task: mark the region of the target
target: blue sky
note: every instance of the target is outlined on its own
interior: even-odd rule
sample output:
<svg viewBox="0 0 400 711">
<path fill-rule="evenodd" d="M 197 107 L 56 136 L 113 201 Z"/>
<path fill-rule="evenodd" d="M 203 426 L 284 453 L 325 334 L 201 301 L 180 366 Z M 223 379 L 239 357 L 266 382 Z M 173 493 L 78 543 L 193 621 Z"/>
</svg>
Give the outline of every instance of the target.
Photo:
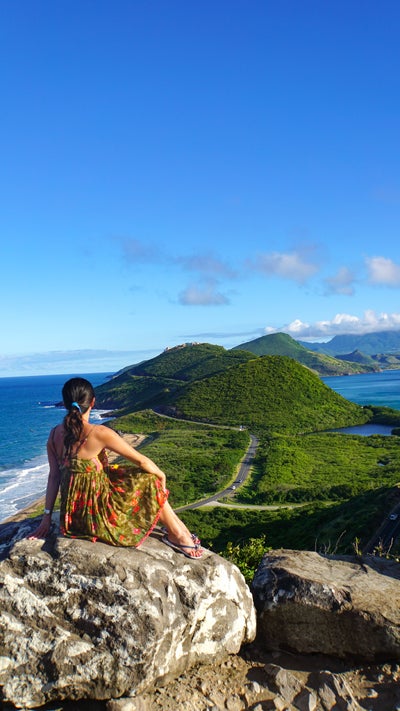
<svg viewBox="0 0 400 711">
<path fill-rule="evenodd" d="M 273 331 L 284 331 L 298 338 L 327 339 L 334 335 L 400 328 L 400 141 L 400 52 L 398 38 L 400 6 L 397 0 L 281 0 L 112 0 L 1 0 L 0 11 L 1 165 L 0 169 L 1 303 L 0 375 L 113 371 L 185 341 L 207 341 L 229 347 Z"/>
</svg>

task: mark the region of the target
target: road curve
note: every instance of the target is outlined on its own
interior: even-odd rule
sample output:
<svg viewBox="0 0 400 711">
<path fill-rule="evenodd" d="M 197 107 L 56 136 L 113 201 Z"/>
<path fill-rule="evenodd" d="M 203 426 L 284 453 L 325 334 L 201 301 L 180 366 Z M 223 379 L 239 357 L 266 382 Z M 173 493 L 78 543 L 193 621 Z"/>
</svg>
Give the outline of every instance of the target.
<svg viewBox="0 0 400 711">
<path fill-rule="evenodd" d="M 254 435 L 250 434 L 250 443 L 240 463 L 239 469 L 235 481 L 227 488 L 199 501 L 177 508 L 176 511 L 180 511 L 198 508 L 217 501 L 223 497 L 231 497 L 235 495 L 236 491 L 246 480 L 249 475 L 251 466 L 253 462 L 259 441 Z"/>
</svg>

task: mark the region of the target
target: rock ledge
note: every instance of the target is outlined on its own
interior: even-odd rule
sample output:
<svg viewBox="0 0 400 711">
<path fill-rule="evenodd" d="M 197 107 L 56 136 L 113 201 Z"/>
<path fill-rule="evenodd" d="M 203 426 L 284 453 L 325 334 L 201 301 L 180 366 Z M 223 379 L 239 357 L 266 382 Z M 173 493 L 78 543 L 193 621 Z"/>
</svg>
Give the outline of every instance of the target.
<svg viewBox="0 0 400 711">
<path fill-rule="evenodd" d="M 99 543 L 61 538 L 55 535 L 46 541 L 17 540 L 38 524 L 33 520 L 13 527 L 14 539 L 8 553 L 0 563 L 0 681 L 4 701 L 8 701 L 20 708 L 32 708 L 53 700 L 74 699 L 108 699 L 134 696 L 164 684 L 197 664 L 218 663 L 229 655 L 237 653 L 243 643 L 251 641 L 255 635 L 255 613 L 250 592 L 239 570 L 227 561 L 208 551 L 199 561 L 191 561 L 162 543 L 155 534 L 138 549 L 115 548 Z M 0 526 L 0 547 L 5 541 Z"/>
</svg>

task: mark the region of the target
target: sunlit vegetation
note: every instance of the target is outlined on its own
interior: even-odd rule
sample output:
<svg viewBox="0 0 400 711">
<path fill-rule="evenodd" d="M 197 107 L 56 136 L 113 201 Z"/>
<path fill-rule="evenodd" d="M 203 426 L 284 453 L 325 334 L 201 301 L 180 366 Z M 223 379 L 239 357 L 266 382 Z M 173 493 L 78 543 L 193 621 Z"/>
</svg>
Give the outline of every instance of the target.
<svg viewBox="0 0 400 711">
<path fill-rule="evenodd" d="M 302 436 L 283 436 L 271 438 L 260 443 L 251 479 L 237 494 L 237 499 L 242 502 L 255 503 L 279 503 L 303 502 L 314 500 L 341 500 L 358 495 L 364 491 L 382 486 L 390 486 L 400 481 L 400 450 L 397 438 L 374 435 L 367 437 L 335 433 L 318 433 Z"/>
<path fill-rule="evenodd" d="M 227 370 L 217 376 L 196 381 L 177 393 L 173 399 L 178 414 L 189 419 L 198 419 L 226 425 L 244 424 L 256 433 L 265 432 L 309 432 L 363 423 L 369 419 L 370 413 L 365 409 L 346 400 L 327 386 L 313 373 L 290 358 L 283 356 L 263 356 Z"/>
<path fill-rule="evenodd" d="M 108 382 L 96 388 L 96 398 L 97 406 L 108 409 L 119 410 L 125 413 L 166 404 L 172 401 L 175 394 L 179 389 L 189 382 L 222 372 L 230 367 L 254 358 L 253 354 L 242 351 L 227 351 L 223 347 L 210 344 L 197 344 L 168 350 L 154 358 L 124 369 Z"/>
<path fill-rule="evenodd" d="M 354 553 L 354 541 L 358 538 L 361 551 L 369 541 L 373 533 L 387 515 L 387 511 L 400 501 L 400 492 L 398 487 L 379 487 L 343 502 L 332 504 L 321 502 L 308 503 L 301 507 L 282 507 L 277 510 L 267 510 L 233 509 L 218 507 L 183 511 L 178 514 L 200 537 L 206 546 L 217 552 L 226 555 L 229 545 L 243 547 L 249 539 L 262 539 L 262 545 L 277 548 L 315 550 L 322 553 Z"/>
</svg>

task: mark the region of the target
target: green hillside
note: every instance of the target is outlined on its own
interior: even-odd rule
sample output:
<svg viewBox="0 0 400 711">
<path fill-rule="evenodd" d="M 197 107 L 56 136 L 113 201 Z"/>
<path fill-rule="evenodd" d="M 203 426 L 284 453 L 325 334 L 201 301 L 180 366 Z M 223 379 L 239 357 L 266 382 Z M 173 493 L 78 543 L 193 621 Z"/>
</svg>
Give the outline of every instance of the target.
<svg viewBox="0 0 400 711">
<path fill-rule="evenodd" d="M 179 346 L 165 351 L 156 357 L 128 367 L 119 372 L 108 382 L 96 388 L 96 407 L 113 410 L 117 409 L 125 412 L 143 409 L 167 402 L 173 394 L 188 382 L 222 372 L 228 368 L 253 358 L 253 354 L 242 351 L 225 350 L 222 346 L 208 344 L 195 344 Z"/>
<path fill-rule="evenodd" d="M 233 426 L 243 425 L 257 431 L 268 429 L 271 432 L 308 432 L 366 422 L 368 418 L 367 412 L 357 405 L 346 400 L 328 387 L 315 374 L 292 359 L 284 356 L 263 356 L 232 367 L 219 375 L 193 382 L 171 396 L 170 402 L 174 407 L 175 414 L 186 418 Z"/>
<path fill-rule="evenodd" d="M 251 352 L 259 356 L 266 355 L 284 355 L 292 358 L 323 376 L 332 375 L 340 375 L 363 372 L 369 372 L 379 370 L 379 366 L 372 361 L 367 363 L 362 363 L 358 361 L 339 360 L 329 355 L 315 352 L 307 348 L 287 334 L 281 333 L 277 333 L 264 336 L 242 344 L 231 350 L 242 349 Z"/>
</svg>

